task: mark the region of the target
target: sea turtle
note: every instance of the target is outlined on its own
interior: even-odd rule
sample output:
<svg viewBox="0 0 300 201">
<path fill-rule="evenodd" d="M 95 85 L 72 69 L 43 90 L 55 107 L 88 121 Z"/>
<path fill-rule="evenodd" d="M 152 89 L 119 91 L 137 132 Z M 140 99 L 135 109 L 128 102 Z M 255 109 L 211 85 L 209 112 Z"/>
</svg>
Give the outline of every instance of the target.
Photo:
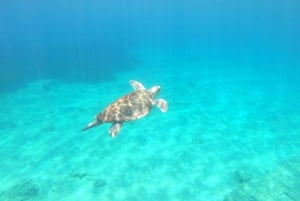
<svg viewBox="0 0 300 201">
<path fill-rule="evenodd" d="M 147 90 L 144 87 L 140 82 L 131 80 L 129 82 L 132 86 L 135 91 L 125 95 L 118 99 L 114 102 L 106 107 L 103 111 L 96 115 L 95 120 L 91 122 L 85 127 L 82 129 L 83 131 L 104 123 L 113 123 L 109 130 L 112 137 L 114 137 L 118 134 L 123 123 L 129 121 L 135 120 L 140 118 L 148 114 L 151 110 L 154 104 L 163 112 L 167 112 L 167 102 L 163 99 L 154 99 L 157 94 L 158 94 L 160 90 L 160 86 L 154 86 Z"/>
</svg>

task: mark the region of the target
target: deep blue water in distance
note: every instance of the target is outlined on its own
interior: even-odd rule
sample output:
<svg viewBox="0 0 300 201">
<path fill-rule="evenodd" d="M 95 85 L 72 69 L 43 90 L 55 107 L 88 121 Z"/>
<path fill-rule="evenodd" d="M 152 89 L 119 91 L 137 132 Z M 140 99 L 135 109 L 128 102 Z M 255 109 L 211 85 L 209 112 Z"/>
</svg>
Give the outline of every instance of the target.
<svg viewBox="0 0 300 201">
<path fill-rule="evenodd" d="M 300 146 L 300 2 L 296 0 L 199 0 L 153 0 L 149 1 L 133 0 L 82 0 L 64 1 L 13 0 L 0 2 L 0 200 L 142 200 L 235 201 L 252 200 L 261 201 L 284 200 L 291 201 L 299 200 Z M 106 124 L 83 133 L 79 130 L 92 120 L 94 115 L 121 95 L 133 91 L 128 83 L 131 79 L 140 81 L 148 88 L 154 85 L 161 85 L 159 97 L 168 100 L 169 110 L 163 114 L 155 107 L 147 117 L 123 125 L 120 134 L 113 140 L 108 133 L 110 125 Z"/>
<path fill-rule="evenodd" d="M 8 87 L 44 77 L 56 78 L 65 81 L 93 81 L 97 82 L 112 78 L 116 72 L 129 70 L 144 62 L 135 53 L 136 51 L 159 50 L 177 58 L 216 61 L 230 60 L 241 64 L 250 63 L 254 68 L 262 64 L 271 64 L 265 71 L 269 72 L 285 70 L 292 73 L 299 68 L 299 16 L 299 4 L 296 0 L 280 1 L 213 1 L 156 1 L 144 2 L 132 0 L 128 1 L 112 1 L 108 2 L 96 1 L 75 1 L 69 2 L 55 1 L 43 2 L 31 0 L 26 2 L 18 1 L 1 2 L 0 64 L 2 69 L 0 86 L 3 91 Z M 278 69 L 282 63 L 285 69 Z M 149 57 L 156 52 L 149 52 Z"/>
</svg>

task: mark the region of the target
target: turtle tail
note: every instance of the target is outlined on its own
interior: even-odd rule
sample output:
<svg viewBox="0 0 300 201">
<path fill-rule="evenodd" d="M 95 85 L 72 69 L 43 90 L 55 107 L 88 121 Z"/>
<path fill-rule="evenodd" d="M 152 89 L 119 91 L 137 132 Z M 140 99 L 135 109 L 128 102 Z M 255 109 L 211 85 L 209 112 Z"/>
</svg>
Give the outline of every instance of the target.
<svg viewBox="0 0 300 201">
<path fill-rule="evenodd" d="M 96 119 L 97 120 L 95 120 L 91 122 L 85 127 L 80 130 L 84 131 L 87 130 L 98 125 L 102 124 L 102 121 L 100 121 Z"/>
</svg>

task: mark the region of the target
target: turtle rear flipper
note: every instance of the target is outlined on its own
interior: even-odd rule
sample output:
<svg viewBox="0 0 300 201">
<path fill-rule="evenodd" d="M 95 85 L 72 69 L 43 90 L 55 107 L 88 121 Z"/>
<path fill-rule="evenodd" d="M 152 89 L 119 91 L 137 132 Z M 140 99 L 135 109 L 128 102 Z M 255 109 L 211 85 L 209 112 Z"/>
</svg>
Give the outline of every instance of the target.
<svg viewBox="0 0 300 201">
<path fill-rule="evenodd" d="M 162 112 L 166 112 L 168 107 L 167 101 L 166 101 L 163 99 L 155 99 L 154 101 L 154 105 L 156 105 L 161 111 Z"/>
<path fill-rule="evenodd" d="M 117 123 L 113 123 L 111 127 L 110 128 L 109 132 L 113 138 L 116 137 L 116 136 L 119 132 L 122 125 L 123 124 L 119 122 Z"/>
<path fill-rule="evenodd" d="M 102 122 L 96 119 L 97 120 L 95 120 L 91 122 L 85 127 L 80 130 L 84 131 L 87 130 L 98 125 L 102 124 Z"/>
</svg>

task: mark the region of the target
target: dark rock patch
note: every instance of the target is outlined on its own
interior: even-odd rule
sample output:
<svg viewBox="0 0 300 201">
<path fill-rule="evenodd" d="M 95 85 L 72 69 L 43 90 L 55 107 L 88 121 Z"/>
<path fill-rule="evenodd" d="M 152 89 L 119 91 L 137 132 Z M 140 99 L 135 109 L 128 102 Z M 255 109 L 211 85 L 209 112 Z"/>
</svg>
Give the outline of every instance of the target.
<svg viewBox="0 0 300 201">
<path fill-rule="evenodd" d="M 3 200 L 21 200 L 19 201 L 31 200 L 35 199 L 39 195 L 40 191 L 39 187 L 32 181 L 27 179 L 20 181 L 6 190 L 7 191 L 3 192 L 1 196 Z"/>
<path fill-rule="evenodd" d="M 234 172 L 234 177 L 235 181 L 237 181 L 239 183 L 245 183 L 249 181 L 250 181 L 253 176 L 253 171 L 249 170 L 251 169 L 246 167 L 242 167 L 240 168 Z"/>
<path fill-rule="evenodd" d="M 0 129 L 6 129 L 15 128 L 17 126 L 15 122 L 7 120 L 3 120 L 5 121 L 0 121 Z"/>
<path fill-rule="evenodd" d="M 107 183 L 106 180 L 102 179 L 103 178 L 99 178 L 95 180 L 93 185 L 95 189 L 96 188 L 101 188 L 105 186 L 106 186 Z"/>
</svg>

